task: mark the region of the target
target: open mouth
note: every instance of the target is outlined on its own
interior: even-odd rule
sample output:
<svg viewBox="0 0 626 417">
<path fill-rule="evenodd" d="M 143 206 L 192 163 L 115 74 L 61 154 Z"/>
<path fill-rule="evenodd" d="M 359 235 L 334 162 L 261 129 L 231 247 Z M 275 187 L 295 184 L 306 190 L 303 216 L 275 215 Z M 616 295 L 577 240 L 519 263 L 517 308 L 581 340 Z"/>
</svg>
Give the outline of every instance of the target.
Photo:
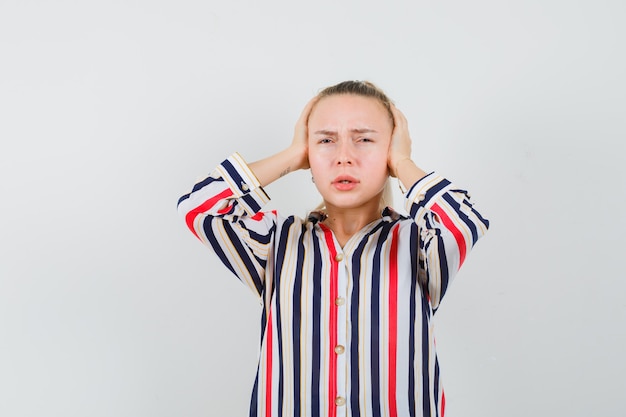
<svg viewBox="0 0 626 417">
<path fill-rule="evenodd" d="M 355 188 L 359 182 L 357 179 L 347 175 L 342 175 L 335 178 L 332 182 L 333 186 L 338 190 L 343 191 L 349 191 Z"/>
<path fill-rule="evenodd" d="M 338 184 L 345 184 L 358 183 L 357 179 L 347 175 L 343 175 L 336 177 L 333 181 L 333 183 Z"/>
</svg>

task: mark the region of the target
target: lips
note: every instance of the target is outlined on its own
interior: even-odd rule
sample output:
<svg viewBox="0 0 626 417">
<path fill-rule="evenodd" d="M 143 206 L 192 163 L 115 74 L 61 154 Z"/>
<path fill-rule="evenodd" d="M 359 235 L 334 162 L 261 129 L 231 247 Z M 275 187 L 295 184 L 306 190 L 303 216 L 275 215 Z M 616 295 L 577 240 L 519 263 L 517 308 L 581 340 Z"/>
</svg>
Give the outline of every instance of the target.
<svg viewBox="0 0 626 417">
<path fill-rule="evenodd" d="M 333 184 L 338 183 L 358 183 L 358 181 L 356 178 L 346 175 L 342 175 L 337 177 L 332 181 Z"/>
<path fill-rule="evenodd" d="M 341 191 L 347 191 L 352 189 L 357 186 L 359 182 L 356 178 L 346 175 L 342 175 L 337 177 L 332 181 L 332 185 L 337 189 Z"/>
</svg>

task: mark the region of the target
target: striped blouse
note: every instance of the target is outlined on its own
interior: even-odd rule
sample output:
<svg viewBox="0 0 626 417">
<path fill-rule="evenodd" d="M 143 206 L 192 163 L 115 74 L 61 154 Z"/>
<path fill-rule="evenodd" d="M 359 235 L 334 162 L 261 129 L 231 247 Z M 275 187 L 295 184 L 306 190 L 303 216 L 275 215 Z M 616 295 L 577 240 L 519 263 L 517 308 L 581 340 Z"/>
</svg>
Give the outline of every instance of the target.
<svg viewBox="0 0 626 417">
<path fill-rule="evenodd" d="M 181 197 L 178 203 L 179 211 L 194 235 L 214 251 L 229 270 L 254 291 L 263 305 L 260 354 L 250 407 L 250 417 L 421 416 L 443 416 L 445 403 L 435 347 L 432 318 L 454 275 L 477 240 L 486 232 L 489 223 L 471 205 L 468 192 L 456 188 L 447 180 L 432 173 L 416 182 L 406 193 L 406 207 L 410 217 L 401 216 L 387 207 L 379 219 L 366 226 L 341 247 L 319 212 L 304 220 L 294 216 L 284 217 L 274 211 L 260 211 L 269 199 L 251 170 L 238 154 L 234 154 L 219 165 L 210 176 L 194 186 L 192 192 Z"/>
</svg>

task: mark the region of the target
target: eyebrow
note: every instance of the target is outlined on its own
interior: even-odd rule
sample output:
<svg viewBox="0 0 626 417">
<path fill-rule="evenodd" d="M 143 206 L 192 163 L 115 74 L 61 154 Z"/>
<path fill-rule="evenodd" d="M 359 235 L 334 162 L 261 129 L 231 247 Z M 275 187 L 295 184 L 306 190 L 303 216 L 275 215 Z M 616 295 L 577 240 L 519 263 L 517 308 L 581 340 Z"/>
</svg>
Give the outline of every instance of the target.
<svg viewBox="0 0 626 417">
<path fill-rule="evenodd" d="M 349 131 L 352 133 L 378 133 L 376 130 L 367 128 L 356 128 Z M 319 130 L 313 133 L 315 134 L 328 135 L 330 135 L 328 136 L 336 135 L 338 131 L 328 130 Z"/>
</svg>

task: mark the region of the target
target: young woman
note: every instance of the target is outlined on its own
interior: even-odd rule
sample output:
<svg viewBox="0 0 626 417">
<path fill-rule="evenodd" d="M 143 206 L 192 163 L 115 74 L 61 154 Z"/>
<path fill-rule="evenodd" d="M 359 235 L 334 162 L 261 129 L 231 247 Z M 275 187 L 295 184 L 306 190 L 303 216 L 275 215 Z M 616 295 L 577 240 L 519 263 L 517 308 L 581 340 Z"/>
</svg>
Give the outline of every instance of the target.
<svg viewBox="0 0 626 417">
<path fill-rule="evenodd" d="M 249 165 L 236 153 L 227 159 L 178 201 L 179 210 L 193 234 L 215 251 L 226 267 L 257 294 L 263 305 L 259 366 L 252 394 L 250 416 L 443 416 L 445 401 L 435 349 L 432 318 L 451 281 L 476 241 L 487 231 L 488 223 L 469 202 L 469 194 L 434 173 L 426 174 L 411 160 L 411 142 L 405 117 L 378 88 L 368 82 L 348 81 L 325 89 L 308 103 L 297 123 L 292 143 L 284 151 Z M 269 199 L 263 187 L 289 172 L 308 168 L 324 204 L 306 219 L 261 210 Z M 406 218 L 385 205 L 385 197 L 390 175 L 397 178 L 405 191 Z"/>
</svg>

